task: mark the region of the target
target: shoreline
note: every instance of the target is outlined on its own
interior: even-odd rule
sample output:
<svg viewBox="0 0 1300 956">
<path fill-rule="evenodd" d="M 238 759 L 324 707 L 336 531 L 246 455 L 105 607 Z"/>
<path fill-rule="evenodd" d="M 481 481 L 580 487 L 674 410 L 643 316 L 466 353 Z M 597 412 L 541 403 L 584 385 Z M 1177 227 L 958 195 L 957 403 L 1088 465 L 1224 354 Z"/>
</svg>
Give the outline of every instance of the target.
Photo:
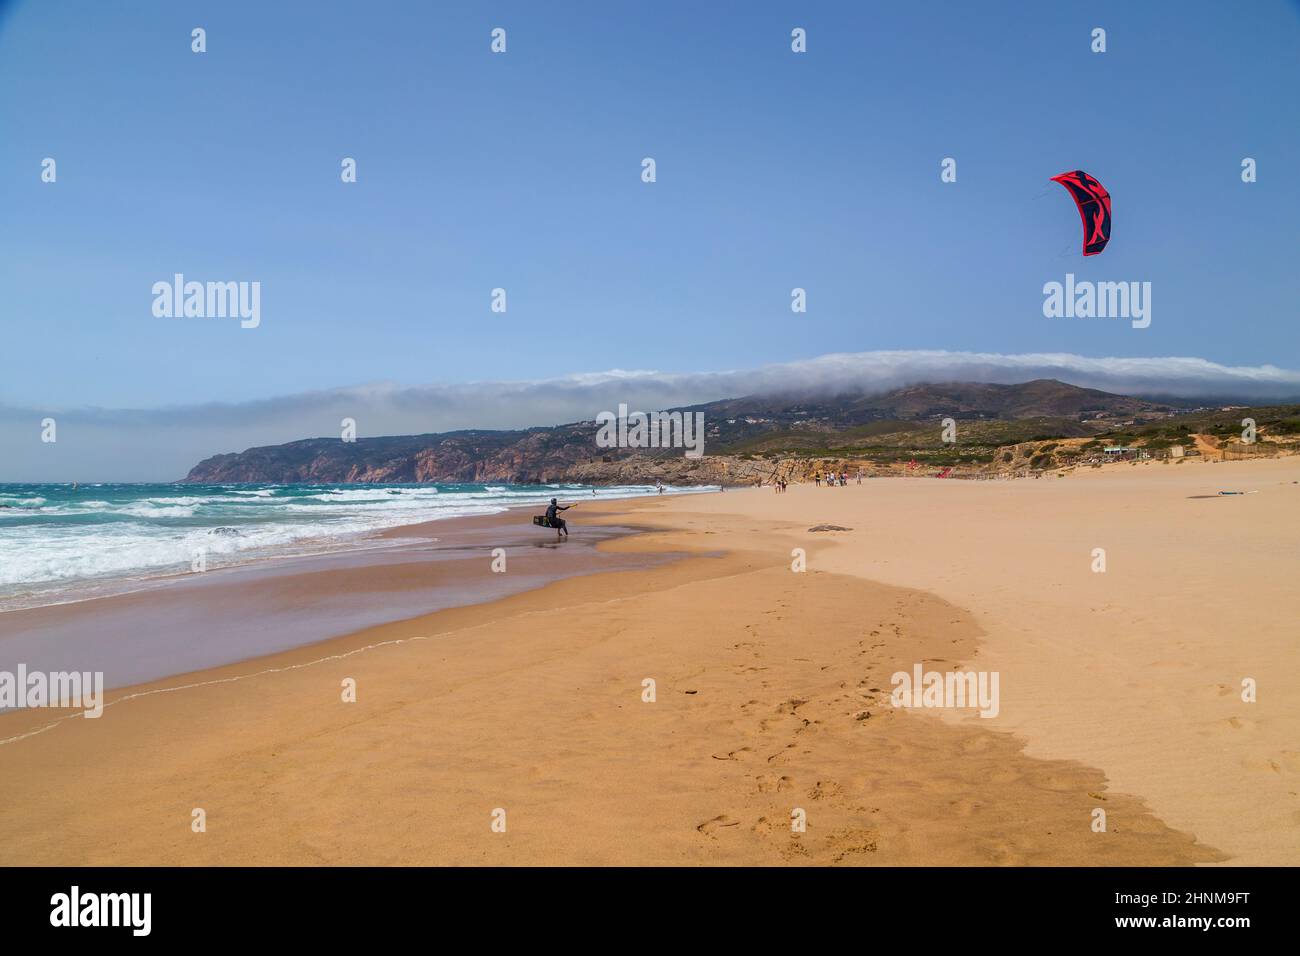
<svg viewBox="0 0 1300 956">
<path fill-rule="evenodd" d="M 492 514 L 454 517 L 387 528 L 367 536 L 369 546 L 305 555 L 293 555 L 167 578 L 162 585 L 109 595 L 0 613 L 0 670 L 12 670 L 21 660 L 31 671 L 104 671 L 106 688 L 119 688 L 256 659 L 342 637 L 368 627 L 415 618 L 441 609 L 480 603 L 539 587 L 561 577 L 604 573 L 655 561 L 628 555 L 611 559 L 595 554 L 601 542 L 637 532 L 633 527 L 607 525 L 557 545 L 550 532 L 519 520 L 523 509 L 534 512 L 537 506 L 520 504 Z M 484 575 L 478 572 L 492 560 L 494 548 L 501 548 L 513 573 Z M 552 549 L 554 559 L 541 564 L 532 553 L 538 549 Z M 202 642 L 185 645 L 183 634 L 202 631 Z"/>
<path fill-rule="evenodd" d="M 3 862 L 134 863 L 871 864 L 1178 864 L 1219 862 L 1231 856 L 1158 818 L 1138 792 L 1117 791 L 1102 770 L 1069 758 L 1033 756 L 1035 732 L 1008 734 L 1002 721 L 896 710 L 888 704 L 889 674 L 921 662 L 934 667 L 974 666 L 991 644 L 979 616 L 928 591 L 870 580 L 834 567 L 851 537 L 807 534 L 809 508 L 826 516 L 872 504 L 877 481 L 852 490 L 802 488 L 778 497 L 768 489 L 611 503 L 599 520 L 647 529 L 602 545 L 602 553 L 685 554 L 659 567 L 580 577 L 568 577 L 499 600 L 435 612 L 250 661 L 109 694 L 110 705 L 100 720 L 70 719 L 49 732 L 0 746 L 0 856 Z M 1101 804 L 1114 820 L 1108 839 L 1090 831 L 1088 814 Z M 808 548 L 809 573 L 789 573 L 790 541 Z M 507 806 L 513 823 L 506 834 L 491 833 L 488 814 Z M 28 713 L 0 715 L 0 738 L 12 738 Z M 199 806 L 210 816 L 207 834 L 192 834 L 188 814 Z M 790 833 L 791 806 L 808 814 L 807 832 Z M 340 681 L 356 680 L 357 702 L 340 702 Z M 659 687 L 654 704 L 642 701 L 647 676 Z"/>
<path fill-rule="evenodd" d="M 367 529 L 317 534 L 230 552 L 220 551 L 208 556 L 205 573 L 266 569 L 270 573 L 284 563 L 358 554 L 367 550 L 384 548 L 389 538 L 410 536 L 391 533 L 404 528 L 456 527 L 461 520 L 501 518 L 515 509 L 544 507 L 541 499 L 517 501 L 518 492 L 493 503 L 469 502 L 453 505 L 451 513 L 422 517 L 388 513 L 388 522 Z M 156 590 L 187 579 L 196 573 L 185 564 L 188 560 L 164 565 L 145 565 L 77 577 L 55 578 L 0 585 L 0 616 L 12 611 L 31 610 Z M 624 500 L 651 495 L 651 485 L 606 487 L 608 498 L 588 498 L 583 493 L 592 488 L 539 490 L 537 495 L 573 496 L 576 502 Z M 332 486 L 335 491 L 368 493 L 378 497 L 382 491 L 395 492 L 390 484 L 357 483 Z M 183 483 L 142 483 L 113 484 L 112 489 L 133 488 L 194 490 Z M 208 529 L 209 533 L 240 531 L 238 520 L 232 515 Z M 463 493 L 432 483 L 400 486 L 401 490 L 443 489 L 450 498 Z M 70 517 L 59 510 L 71 501 L 34 509 L 34 514 Z M 677 488 L 667 494 L 702 493 L 703 488 Z M 195 499 L 183 497 L 176 499 L 181 508 L 191 506 Z M 301 486 L 258 486 L 257 492 Z M 259 522 L 246 522 L 243 531 L 260 528 Z M 110 502 L 92 500 L 87 503 L 108 507 Z M 33 483 L 33 494 L 46 486 Z M 484 491 L 502 489 L 487 484 Z M 33 512 L 23 511 L 20 517 L 31 517 Z M 157 504 L 159 499 L 149 498 L 145 502 Z M 340 517 L 325 512 L 322 518 Z M 248 502 L 242 498 L 225 504 Z M 87 486 L 87 492 L 103 485 Z M 250 512 L 245 518 L 260 517 Z"/>
</svg>

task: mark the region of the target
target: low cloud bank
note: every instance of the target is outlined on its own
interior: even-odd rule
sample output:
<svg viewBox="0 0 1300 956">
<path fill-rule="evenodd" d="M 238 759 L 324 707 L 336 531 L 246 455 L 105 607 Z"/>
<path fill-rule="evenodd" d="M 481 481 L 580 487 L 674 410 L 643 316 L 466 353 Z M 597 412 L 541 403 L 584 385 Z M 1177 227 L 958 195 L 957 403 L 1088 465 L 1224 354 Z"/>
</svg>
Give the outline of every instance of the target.
<svg viewBox="0 0 1300 956">
<path fill-rule="evenodd" d="M 1226 366 L 1197 358 L 1091 358 L 1063 353 L 1013 355 L 935 351 L 885 351 L 838 354 L 752 369 L 690 373 L 615 370 L 537 381 L 415 386 L 380 383 L 231 404 L 208 404 L 151 409 L 43 408 L 0 406 L 0 481 L 164 481 L 182 477 L 194 463 L 211 455 L 309 437 L 338 436 L 343 418 L 356 419 L 358 437 L 436 432 L 467 428 L 517 428 L 588 420 L 623 403 L 634 409 L 653 410 L 754 394 L 878 392 L 921 382 L 970 381 L 1011 384 L 1047 377 L 1120 394 L 1265 402 L 1300 397 L 1300 372 L 1269 366 Z M 43 418 L 56 420 L 57 442 L 41 442 Z"/>
</svg>

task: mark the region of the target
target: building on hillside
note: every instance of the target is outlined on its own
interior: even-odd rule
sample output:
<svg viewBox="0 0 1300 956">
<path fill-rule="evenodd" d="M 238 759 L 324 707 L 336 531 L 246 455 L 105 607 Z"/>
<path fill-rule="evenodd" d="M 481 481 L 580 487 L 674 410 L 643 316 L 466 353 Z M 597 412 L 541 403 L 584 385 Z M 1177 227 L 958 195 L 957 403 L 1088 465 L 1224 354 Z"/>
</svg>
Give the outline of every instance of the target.
<svg viewBox="0 0 1300 956">
<path fill-rule="evenodd" d="M 1140 458 L 1150 457 L 1144 450 L 1138 447 L 1130 446 L 1111 446 L 1102 448 L 1106 460 L 1136 460 Z"/>
</svg>

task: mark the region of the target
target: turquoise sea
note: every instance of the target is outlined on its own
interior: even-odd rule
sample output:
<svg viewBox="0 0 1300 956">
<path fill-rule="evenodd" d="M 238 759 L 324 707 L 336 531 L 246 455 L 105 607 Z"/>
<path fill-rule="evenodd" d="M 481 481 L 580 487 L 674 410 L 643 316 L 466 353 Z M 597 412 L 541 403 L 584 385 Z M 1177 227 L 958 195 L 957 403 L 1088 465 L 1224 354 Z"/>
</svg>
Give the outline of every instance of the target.
<svg viewBox="0 0 1300 956">
<path fill-rule="evenodd" d="M 0 610 L 50 604 L 129 589 L 143 580 L 190 570 L 198 552 L 209 569 L 289 554 L 314 553 L 369 546 L 367 534 L 395 526 L 460 516 L 491 514 L 519 504 L 543 505 L 551 496 L 570 501 L 593 500 L 592 487 L 573 484 L 530 485 L 446 484 L 393 485 L 129 484 L 0 484 Z M 627 498 L 657 493 L 653 486 L 600 487 L 595 498 Z M 676 492 L 714 489 L 668 489 Z"/>
</svg>

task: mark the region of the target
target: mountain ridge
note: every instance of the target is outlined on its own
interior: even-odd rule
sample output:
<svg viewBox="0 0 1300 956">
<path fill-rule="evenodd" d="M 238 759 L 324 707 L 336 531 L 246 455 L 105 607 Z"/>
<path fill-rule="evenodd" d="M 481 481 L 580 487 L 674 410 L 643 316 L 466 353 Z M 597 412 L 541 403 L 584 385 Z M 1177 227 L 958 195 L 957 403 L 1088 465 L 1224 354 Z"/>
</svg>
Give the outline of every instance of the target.
<svg viewBox="0 0 1300 956">
<path fill-rule="evenodd" d="M 797 391 L 720 400 L 668 410 L 705 414 L 705 455 L 744 458 L 774 454 L 800 454 L 852 443 L 908 444 L 938 438 L 941 420 L 951 418 L 959 431 L 1003 445 L 1038 433 L 1079 438 L 1122 423 L 1139 424 L 1170 417 L 1182 411 L 1175 404 L 1117 395 L 1048 378 L 1012 385 L 960 382 L 910 385 L 879 393 L 843 392 L 833 395 Z M 338 438 L 310 438 L 211 456 L 195 465 L 183 480 L 190 482 L 348 483 L 501 482 L 524 484 L 571 480 L 577 475 L 598 484 L 601 473 L 620 481 L 639 462 L 660 474 L 688 482 L 701 471 L 698 459 L 682 459 L 681 449 L 608 449 L 595 446 L 596 422 L 590 421 L 507 430 L 470 429 L 415 435 L 360 438 L 348 443 Z"/>
</svg>

